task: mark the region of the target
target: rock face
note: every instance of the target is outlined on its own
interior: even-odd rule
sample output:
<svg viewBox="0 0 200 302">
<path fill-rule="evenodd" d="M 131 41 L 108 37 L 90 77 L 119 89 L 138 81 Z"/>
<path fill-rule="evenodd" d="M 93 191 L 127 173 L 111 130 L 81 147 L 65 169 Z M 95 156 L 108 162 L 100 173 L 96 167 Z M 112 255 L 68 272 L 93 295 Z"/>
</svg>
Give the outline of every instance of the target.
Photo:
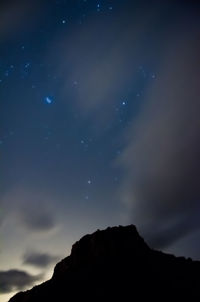
<svg viewBox="0 0 200 302">
<path fill-rule="evenodd" d="M 200 298 L 200 262 L 171 255 L 150 249 L 138 233 L 134 225 L 114 227 L 101 231 L 97 231 L 90 235 L 85 236 L 73 245 L 71 255 L 64 259 L 56 265 L 52 279 L 28 291 L 19 293 L 9 300 L 11 302 L 32 302 L 65 301 L 116 301 L 120 299 L 122 301 L 179 301 L 183 300 L 190 301 L 198 301 Z"/>
</svg>

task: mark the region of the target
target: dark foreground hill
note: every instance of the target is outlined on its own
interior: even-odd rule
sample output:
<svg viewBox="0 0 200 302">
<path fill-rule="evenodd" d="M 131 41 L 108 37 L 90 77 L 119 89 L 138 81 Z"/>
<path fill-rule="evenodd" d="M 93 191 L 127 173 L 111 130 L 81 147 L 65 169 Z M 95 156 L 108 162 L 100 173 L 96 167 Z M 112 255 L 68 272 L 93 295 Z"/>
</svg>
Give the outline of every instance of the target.
<svg viewBox="0 0 200 302">
<path fill-rule="evenodd" d="M 90 235 L 85 236 L 73 245 L 71 255 L 64 259 L 56 265 L 52 279 L 28 291 L 19 293 L 9 300 L 11 302 L 33 302 L 66 301 L 141 301 L 200 301 L 200 262 L 194 261 L 181 257 L 177 257 L 150 249 L 139 235 L 134 225 L 132 225 L 124 227 L 120 226 L 96 232 Z"/>
</svg>

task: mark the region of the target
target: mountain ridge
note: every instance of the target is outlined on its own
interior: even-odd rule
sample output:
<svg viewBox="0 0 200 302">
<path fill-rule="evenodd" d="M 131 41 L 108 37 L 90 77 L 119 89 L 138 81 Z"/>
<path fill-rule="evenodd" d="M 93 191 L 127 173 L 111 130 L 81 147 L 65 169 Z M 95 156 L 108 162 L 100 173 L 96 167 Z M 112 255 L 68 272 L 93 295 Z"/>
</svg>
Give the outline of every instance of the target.
<svg viewBox="0 0 200 302">
<path fill-rule="evenodd" d="M 120 298 L 124 301 L 139 299 L 153 299 L 157 301 L 168 301 L 173 298 L 182 299 L 195 299 L 200 298 L 199 288 L 200 262 L 182 257 L 178 257 L 151 249 L 145 242 L 138 232 L 134 225 L 125 226 L 111 227 L 104 230 L 98 230 L 91 234 L 83 236 L 80 240 L 73 244 L 71 254 L 67 257 L 63 259 L 55 266 L 53 275 L 51 279 L 25 292 L 20 292 L 10 299 L 9 302 L 22 302 L 65 301 L 77 301 L 81 299 L 92 301 L 113 301 Z"/>
</svg>

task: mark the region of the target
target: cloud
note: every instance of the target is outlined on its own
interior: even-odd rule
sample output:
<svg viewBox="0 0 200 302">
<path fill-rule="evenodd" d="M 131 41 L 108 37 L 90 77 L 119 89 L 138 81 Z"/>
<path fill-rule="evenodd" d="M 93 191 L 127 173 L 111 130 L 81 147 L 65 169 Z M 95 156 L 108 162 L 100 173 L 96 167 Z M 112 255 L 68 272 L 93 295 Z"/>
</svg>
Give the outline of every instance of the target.
<svg viewBox="0 0 200 302">
<path fill-rule="evenodd" d="M 56 64 L 63 79 L 63 99 L 66 100 L 66 91 L 73 91 L 72 98 L 80 109 L 80 113 L 88 115 L 97 113 L 101 120 L 107 115 L 110 116 L 109 111 L 113 112 L 113 107 L 117 101 L 125 97 L 128 89 L 136 83 L 136 79 L 138 75 L 138 68 L 144 58 L 144 38 L 147 33 L 147 29 L 154 28 L 160 14 L 159 5 L 153 7 L 131 4 L 128 1 L 124 8 L 121 7 L 120 13 L 113 11 L 112 14 L 105 15 L 103 20 L 88 18 L 83 22 L 82 26 L 74 27 L 71 35 L 66 35 L 58 41 L 54 42 L 52 48 L 52 56 L 55 57 L 55 43 L 59 52 L 56 60 Z"/>
<path fill-rule="evenodd" d="M 60 258 L 60 257 L 53 255 L 51 255 L 47 253 L 43 253 L 32 251 L 33 252 L 29 252 L 25 253 L 24 257 L 23 258 L 23 264 L 25 264 L 41 268 L 45 268 L 52 264 L 56 263 Z"/>
<path fill-rule="evenodd" d="M 36 281 L 40 281 L 42 279 L 42 275 L 33 276 L 25 271 L 23 271 L 15 269 L 10 269 L 12 270 L 4 271 L 0 271 L 0 294 L 10 293 L 11 292 L 16 291 L 23 290 L 28 287 L 33 286 Z"/>
<path fill-rule="evenodd" d="M 127 137 L 127 146 L 120 160 L 125 176 L 122 192 L 123 201 L 127 204 L 130 212 L 130 220 L 140 225 L 155 246 L 167 246 L 191 232 L 200 227 L 199 218 L 196 213 L 200 210 L 200 176 L 199 172 L 200 166 L 200 121 L 199 117 L 200 107 L 200 87 L 199 83 L 200 75 L 199 52 L 200 48 L 198 27 L 194 25 L 184 32 L 176 30 L 176 34 L 172 35 L 171 42 L 165 51 L 156 80 L 146 94 L 146 100 L 138 118 L 133 124 Z"/>
<path fill-rule="evenodd" d="M 27 228 L 33 231 L 39 232 L 42 231 L 46 231 L 50 230 L 55 227 L 55 220 L 53 214 L 47 208 L 38 205 L 38 208 L 34 206 L 30 205 L 31 206 L 25 207 L 21 210 L 20 214 L 22 221 Z"/>
<path fill-rule="evenodd" d="M 57 225 L 56 212 L 54 209 L 53 203 L 50 196 L 45 192 L 38 191 L 25 184 L 16 184 L 16 186 L 6 194 L 5 194 L 3 199 L 1 201 L 1 205 L 4 210 L 4 215 L 2 223 L 4 225 L 8 225 L 9 222 L 14 222 L 18 226 L 20 226 L 30 232 L 47 232 L 55 229 Z"/>
<path fill-rule="evenodd" d="M 145 0 L 143 1 L 127 1 L 127 3 L 122 5 L 118 4 L 111 14 L 106 14 L 99 19 L 88 16 L 83 21 L 82 25 L 74 25 L 70 27 L 70 34 L 61 36 L 53 41 L 52 45 L 49 49 L 50 54 L 47 55 L 48 60 L 55 62 L 57 73 L 62 77 L 61 90 L 61 99 L 65 102 L 73 102 L 73 106 L 77 106 L 80 115 L 84 117 L 90 117 L 103 124 L 105 120 L 111 120 L 114 116 L 113 112 L 121 100 L 128 98 L 132 91 L 139 92 L 142 85 L 138 75 L 140 66 L 144 64 L 148 74 L 152 71 L 151 66 L 156 66 L 160 58 L 160 54 L 167 45 L 174 30 L 173 26 L 180 22 L 182 14 L 178 17 L 176 12 L 178 3 L 186 9 L 185 5 L 180 4 L 178 0 L 174 2 L 167 1 L 160 3 L 156 0 L 151 3 Z M 166 20 L 166 10 L 169 14 L 169 21 Z"/>
</svg>

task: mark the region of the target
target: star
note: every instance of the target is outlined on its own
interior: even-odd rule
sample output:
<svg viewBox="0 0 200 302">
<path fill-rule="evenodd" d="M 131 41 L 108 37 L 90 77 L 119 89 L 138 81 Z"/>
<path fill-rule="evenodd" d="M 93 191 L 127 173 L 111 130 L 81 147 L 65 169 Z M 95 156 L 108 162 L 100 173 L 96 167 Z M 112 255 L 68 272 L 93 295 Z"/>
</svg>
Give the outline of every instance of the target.
<svg viewBox="0 0 200 302">
<path fill-rule="evenodd" d="M 66 24 L 66 20 L 62 20 L 62 24 Z"/>
<path fill-rule="evenodd" d="M 91 184 L 92 183 L 91 180 L 88 180 L 88 184 Z"/>
<path fill-rule="evenodd" d="M 28 61 L 25 65 L 26 70 L 28 67 L 30 67 L 30 63 Z"/>
<path fill-rule="evenodd" d="M 45 98 L 46 103 L 50 104 L 54 101 L 49 97 L 48 96 L 46 97 Z"/>
</svg>

